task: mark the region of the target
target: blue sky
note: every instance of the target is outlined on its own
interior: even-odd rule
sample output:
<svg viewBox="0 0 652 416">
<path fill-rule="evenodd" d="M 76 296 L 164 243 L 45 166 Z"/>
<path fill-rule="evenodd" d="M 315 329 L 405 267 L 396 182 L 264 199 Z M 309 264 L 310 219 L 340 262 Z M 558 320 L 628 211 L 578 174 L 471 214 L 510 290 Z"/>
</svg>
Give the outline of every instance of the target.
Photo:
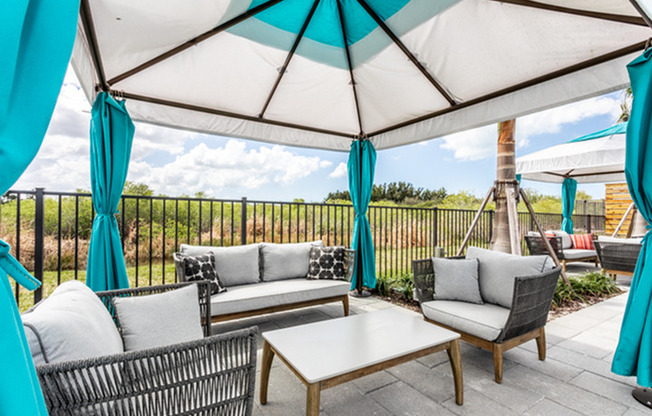
<svg viewBox="0 0 652 416">
<path fill-rule="evenodd" d="M 345 169 L 348 153 L 288 147 L 201 134 L 137 123 L 128 180 L 147 183 L 155 192 L 174 196 L 202 191 L 215 198 L 246 198 L 258 200 L 291 200 L 301 197 L 307 201 L 322 201 L 329 192 L 349 188 Z M 495 179 L 497 126 L 492 125 L 412 145 L 379 151 L 376 168 L 375 184 L 404 180 L 422 188 L 445 188 L 450 193 L 465 191 L 483 197 Z M 89 140 L 90 107 L 73 73 L 69 69 L 43 145 L 36 158 L 13 189 L 31 189 L 38 186 L 51 191 L 73 191 L 77 189 L 90 189 Z M 621 91 L 516 119 L 517 157 L 614 125 L 620 111 Z M 559 195 L 559 185 L 525 181 L 522 185 L 545 194 Z M 595 198 L 604 198 L 604 184 L 577 186 Z"/>
</svg>

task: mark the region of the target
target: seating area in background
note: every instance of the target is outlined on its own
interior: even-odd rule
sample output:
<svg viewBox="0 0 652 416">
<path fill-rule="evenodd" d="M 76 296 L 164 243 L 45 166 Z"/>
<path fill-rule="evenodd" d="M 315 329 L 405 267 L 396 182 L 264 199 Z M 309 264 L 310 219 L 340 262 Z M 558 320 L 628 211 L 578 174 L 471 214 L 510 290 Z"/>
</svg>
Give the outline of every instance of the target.
<svg viewBox="0 0 652 416">
<path fill-rule="evenodd" d="M 539 359 L 544 361 L 546 354 L 545 325 L 561 269 L 555 267 L 550 256 L 517 256 L 469 246 L 465 259 L 450 259 L 436 258 L 413 261 L 413 268 L 416 296 L 426 320 L 461 334 L 461 339 L 493 353 L 495 382 L 502 383 L 503 369 L 503 352 L 536 338 Z"/>
<path fill-rule="evenodd" d="M 593 234 L 569 234 L 563 231 L 558 230 L 552 231 L 548 230 L 545 234 L 562 266 L 562 270 L 566 271 L 566 264 L 570 262 L 584 262 L 588 261 L 593 262 L 598 266 L 598 256 L 593 243 Z M 547 247 L 538 232 L 531 231 L 524 236 L 530 255 L 549 255 Z"/>
<path fill-rule="evenodd" d="M 208 282 L 184 283 L 94 293 L 80 281 L 62 283 L 49 297 L 21 315 L 49 415 L 80 415 L 84 414 L 127 415 L 224 414 L 252 415 L 256 365 L 256 336 L 259 330 L 253 327 L 211 336 L 210 329 L 210 291 Z"/>
<path fill-rule="evenodd" d="M 180 252 L 174 255 L 176 274 L 179 282 L 207 279 L 212 281 L 211 312 L 211 322 L 217 322 L 333 302 L 342 302 L 344 316 L 348 315 L 350 282 L 353 271 L 354 251 L 341 246 L 324 248 L 322 240 L 312 242 L 279 244 L 265 243 L 228 247 L 192 246 L 181 243 Z"/>
<path fill-rule="evenodd" d="M 621 238 L 605 236 L 599 236 L 596 242 L 594 242 L 602 270 L 602 272 L 610 275 L 615 279 L 617 274 L 632 276 L 635 269 L 642 246 L 642 238 L 638 237 L 630 238 Z"/>
</svg>

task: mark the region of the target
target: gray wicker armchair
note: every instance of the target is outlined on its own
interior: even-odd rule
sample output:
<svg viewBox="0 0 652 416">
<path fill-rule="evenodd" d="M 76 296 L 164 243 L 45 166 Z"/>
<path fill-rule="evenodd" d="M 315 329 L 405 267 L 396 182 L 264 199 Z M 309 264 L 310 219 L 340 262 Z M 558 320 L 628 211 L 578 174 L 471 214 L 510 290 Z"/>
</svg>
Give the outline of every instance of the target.
<svg viewBox="0 0 652 416">
<path fill-rule="evenodd" d="M 624 243 L 608 241 L 598 241 L 594 242 L 603 273 L 610 274 L 615 279 L 617 274 L 627 275 L 631 276 L 634 272 L 642 246 L 642 244 Z"/>
<path fill-rule="evenodd" d="M 49 415 L 158 415 L 251 415 L 253 410 L 253 396 L 255 384 L 256 352 L 256 327 L 210 336 L 210 290 L 207 282 L 199 282 L 199 301 L 205 338 L 195 341 L 95 358 L 41 365 L 36 368 L 43 392 Z M 113 316 L 112 298 L 118 296 L 139 296 L 163 292 L 193 283 L 181 283 L 159 286 L 102 292 L 96 293 Z"/>
<path fill-rule="evenodd" d="M 493 353 L 494 363 L 495 381 L 501 384 L 503 371 L 502 366 L 504 352 L 532 339 L 536 339 L 539 359 L 545 361 L 546 351 L 545 332 L 544 328 L 561 269 L 556 268 L 549 271 L 534 275 L 515 278 L 513 295 L 511 308 L 506 312 L 507 319 L 496 338 L 486 339 L 463 330 L 431 319 L 424 315 L 425 320 L 452 330 L 461 334 L 461 339 Z M 414 260 L 412 264 L 417 299 L 425 310 L 433 302 L 434 284 L 435 278 L 431 259 Z M 460 317 L 467 321 L 483 313 L 482 308 L 489 304 L 478 305 L 462 302 L 465 308 L 457 308 L 470 313 L 468 317 Z M 490 308 L 498 308 L 498 305 L 489 305 Z"/>
</svg>

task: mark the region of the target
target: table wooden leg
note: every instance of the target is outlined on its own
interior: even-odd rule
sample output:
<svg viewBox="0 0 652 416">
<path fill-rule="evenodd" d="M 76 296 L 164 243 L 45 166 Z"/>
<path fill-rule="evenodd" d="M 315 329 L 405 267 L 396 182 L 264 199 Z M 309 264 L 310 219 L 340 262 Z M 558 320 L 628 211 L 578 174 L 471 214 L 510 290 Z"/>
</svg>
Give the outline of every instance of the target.
<svg viewBox="0 0 652 416">
<path fill-rule="evenodd" d="M 271 366 L 274 357 L 274 353 L 267 341 L 264 341 L 262 357 L 261 370 L 260 397 L 260 404 L 267 404 L 267 399 L 268 385 Z"/>
<path fill-rule="evenodd" d="M 319 382 L 318 383 L 312 384 L 307 385 L 307 391 L 306 412 L 306 416 L 318 416 L 320 408 L 320 394 L 321 386 Z"/>
<path fill-rule="evenodd" d="M 457 339 L 450 342 L 450 346 L 447 350 L 451 366 L 454 379 L 455 393 L 455 398 L 458 405 L 463 405 L 463 378 L 462 371 L 461 358 L 458 339 Z"/>
</svg>

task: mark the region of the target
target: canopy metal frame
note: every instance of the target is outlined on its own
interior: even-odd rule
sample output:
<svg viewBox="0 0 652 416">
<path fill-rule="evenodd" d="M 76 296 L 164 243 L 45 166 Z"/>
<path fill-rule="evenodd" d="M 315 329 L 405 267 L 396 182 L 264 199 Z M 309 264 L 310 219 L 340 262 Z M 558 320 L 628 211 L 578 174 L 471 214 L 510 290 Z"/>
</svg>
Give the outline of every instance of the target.
<svg viewBox="0 0 652 416">
<path fill-rule="evenodd" d="M 634 44 L 516 84 L 464 102 L 459 102 L 452 97 L 445 85 L 441 84 L 391 30 L 365 0 L 355 0 L 379 26 L 393 44 L 397 46 L 408 59 L 450 105 L 444 109 L 420 116 L 370 132 L 364 132 L 357 93 L 348 42 L 344 42 L 346 51 L 348 68 L 350 73 L 352 93 L 354 97 L 360 131 L 359 135 L 371 137 L 408 126 L 490 100 L 624 56 L 644 49 L 646 41 Z M 81 0 L 80 17 L 87 39 L 94 70 L 98 80 L 96 90 L 114 93 L 113 85 L 162 62 L 246 20 L 286 0 L 269 0 L 193 38 L 110 79 L 106 78 L 93 21 L 89 0 Z M 351 133 L 317 128 L 310 126 L 274 120 L 265 117 L 266 110 L 283 78 L 284 73 L 301 41 L 320 0 L 314 0 L 313 5 L 279 73 L 267 96 L 267 100 L 258 117 L 219 109 L 199 106 L 121 91 L 123 98 L 204 113 L 292 128 L 311 132 L 328 134 L 351 140 Z M 553 12 L 573 15 L 638 26 L 652 26 L 644 17 L 621 15 L 580 10 L 528 0 L 484 0 L 509 4 L 515 6 L 541 9 Z M 347 38 L 339 0 L 338 4 L 343 36 Z M 641 10 L 634 0 L 629 1 L 639 10 Z"/>
</svg>

